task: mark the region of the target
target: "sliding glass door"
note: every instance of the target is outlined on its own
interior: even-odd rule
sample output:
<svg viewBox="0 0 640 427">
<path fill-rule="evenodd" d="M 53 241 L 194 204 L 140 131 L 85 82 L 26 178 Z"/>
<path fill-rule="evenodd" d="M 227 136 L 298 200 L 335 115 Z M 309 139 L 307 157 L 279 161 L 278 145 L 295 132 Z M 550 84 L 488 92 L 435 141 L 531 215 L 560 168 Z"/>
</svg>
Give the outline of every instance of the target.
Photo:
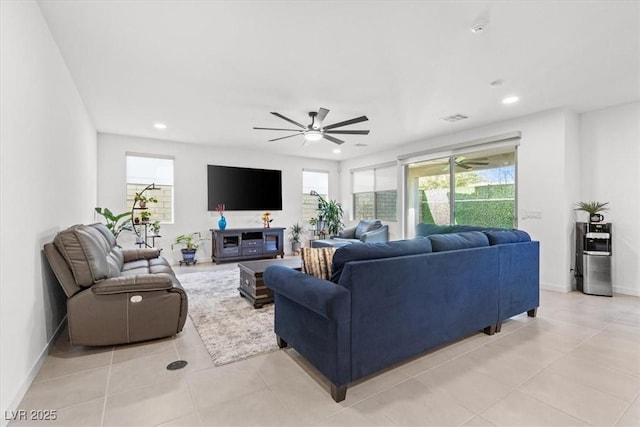
<svg viewBox="0 0 640 427">
<path fill-rule="evenodd" d="M 407 170 L 407 193 L 408 199 L 407 224 L 427 223 L 440 225 L 459 224 L 506 228 L 516 227 L 516 155 L 515 146 L 467 153 L 459 155 L 409 164 Z"/>
</svg>

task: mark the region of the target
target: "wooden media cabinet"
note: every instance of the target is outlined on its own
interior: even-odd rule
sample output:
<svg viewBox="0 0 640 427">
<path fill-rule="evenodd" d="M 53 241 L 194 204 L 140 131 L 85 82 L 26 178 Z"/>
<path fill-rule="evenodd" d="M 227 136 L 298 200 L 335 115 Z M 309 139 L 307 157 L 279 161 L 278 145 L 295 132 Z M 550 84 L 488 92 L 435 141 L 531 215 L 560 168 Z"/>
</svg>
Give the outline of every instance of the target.
<svg viewBox="0 0 640 427">
<path fill-rule="evenodd" d="M 243 228 L 219 230 L 220 229 L 212 229 L 212 261 L 216 263 L 245 260 L 267 258 L 284 257 L 284 232 L 285 228 L 279 228 Z"/>
</svg>

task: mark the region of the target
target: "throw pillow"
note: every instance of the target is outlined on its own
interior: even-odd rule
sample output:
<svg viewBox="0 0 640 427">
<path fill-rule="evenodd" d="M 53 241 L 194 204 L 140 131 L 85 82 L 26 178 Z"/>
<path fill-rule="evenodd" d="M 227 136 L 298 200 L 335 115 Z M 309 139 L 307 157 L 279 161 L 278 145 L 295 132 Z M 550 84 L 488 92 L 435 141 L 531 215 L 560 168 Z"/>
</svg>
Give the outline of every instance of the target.
<svg viewBox="0 0 640 427">
<path fill-rule="evenodd" d="M 302 264 L 302 271 L 307 274 L 326 280 L 331 279 L 331 271 L 333 255 L 336 250 L 334 247 L 323 247 L 321 248 L 301 248 Z"/>
</svg>

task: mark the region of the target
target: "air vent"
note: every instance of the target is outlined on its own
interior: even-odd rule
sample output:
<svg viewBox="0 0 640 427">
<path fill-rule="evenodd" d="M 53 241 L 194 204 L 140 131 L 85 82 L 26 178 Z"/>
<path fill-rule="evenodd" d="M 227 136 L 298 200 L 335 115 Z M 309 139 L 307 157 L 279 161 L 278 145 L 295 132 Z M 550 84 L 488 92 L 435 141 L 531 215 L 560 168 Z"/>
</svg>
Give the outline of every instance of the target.
<svg viewBox="0 0 640 427">
<path fill-rule="evenodd" d="M 367 147 L 368 145 L 369 144 L 358 143 L 354 145 L 356 146 L 354 147 Z"/>
<path fill-rule="evenodd" d="M 451 122 L 455 122 L 469 118 L 470 117 L 462 114 L 456 114 L 446 117 L 444 117 L 443 120 Z"/>
</svg>

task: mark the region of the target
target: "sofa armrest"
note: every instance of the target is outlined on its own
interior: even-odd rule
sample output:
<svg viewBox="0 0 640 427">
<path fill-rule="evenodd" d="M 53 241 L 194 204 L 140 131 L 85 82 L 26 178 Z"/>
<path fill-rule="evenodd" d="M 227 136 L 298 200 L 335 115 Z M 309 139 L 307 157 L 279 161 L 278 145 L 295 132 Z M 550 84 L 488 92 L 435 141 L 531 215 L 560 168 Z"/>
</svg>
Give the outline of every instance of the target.
<svg viewBox="0 0 640 427">
<path fill-rule="evenodd" d="M 388 241 L 388 225 L 384 225 L 377 229 L 363 233 L 360 238 L 360 242 L 373 243 L 383 243 Z"/>
<path fill-rule="evenodd" d="M 274 265 L 267 268 L 263 275 L 263 281 L 270 289 L 330 320 L 342 321 L 350 319 L 350 293 L 347 289 L 332 282 L 314 277 L 287 267 Z"/>
<path fill-rule="evenodd" d="M 355 227 L 346 228 L 340 231 L 339 232 L 337 237 L 347 239 L 354 239 L 355 237 L 355 233 L 357 226 L 353 226 Z"/>
<path fill-rule="evenodd" d="M 124 259 L 124 262 L 130 262 L 139 260 L 159 258 L 160 254 L 160 249 L 152 248 L 145 248 L 143 249 L 127 249 L 122 251 Z"/>
<path fill-rule="evenodd" d="M 172 276 L 166 273 L 158 273 L 154 274 L 143 274 L 128 276 L 123 276 L 106 279 L 98 282 L 90 288 L 96 294 L 101 295 L 116 294 L 134 292 L 142 292 L 163 290 L 167 290 L 173 288 Z"/>
</svg>

